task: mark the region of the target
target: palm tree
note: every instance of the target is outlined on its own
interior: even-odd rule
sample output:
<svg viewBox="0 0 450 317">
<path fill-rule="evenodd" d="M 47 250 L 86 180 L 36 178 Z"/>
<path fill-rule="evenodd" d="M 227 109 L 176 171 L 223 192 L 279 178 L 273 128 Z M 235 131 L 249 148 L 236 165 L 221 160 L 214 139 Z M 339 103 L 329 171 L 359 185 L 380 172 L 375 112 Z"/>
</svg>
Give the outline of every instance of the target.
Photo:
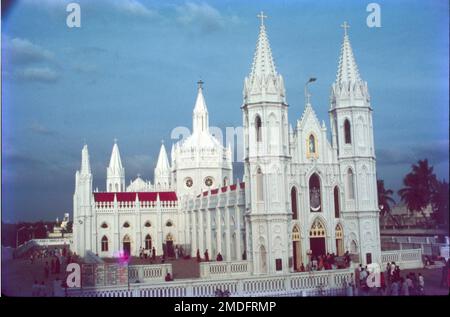
<svg viewBox="0 0 450 317">
<path fill-rule="evenodd" d="M 440 224 L 444 225 L 444 227 L 448 228 L 449 218 L 449 184 L 445 180 L 441 181 L 436 180 L 435 185 L 434 183 L 431 201 L 433 209 L 433 215 L 435 220 Z"/>
<path fill-rule="evenodd" d="M 391 204 L 395 204 L 395 200 L 392 197 L 392 196 L 394 192 L 390 189 L 385 189 L 383 180 L 377 180 L 377 181 L 378 203 L 380 208 L 380 212 L 382 216 L 389 215 L 393 221 L 396 227 L 399 227 L 399 224 L 397 220 L 391 213 Z"/>
<path fill-rule="evenodd" d="M 412 171 L 406 175 L 403 181 L 405 187 L 399 190 L 398 193 L 402 200 L 406 205 L 409 211 L 414 212 L 420 212 L 428 226 L 428 222 L 423 210 L 431 203 L 431 199 L 433 190 L 433 186 L 436 181 L 436 177 L 433 171 L 433 167 L 429 166 L 427 159 L 424 160 L 419 160 L 417 165 L 412 164 Z"/>
</svg>

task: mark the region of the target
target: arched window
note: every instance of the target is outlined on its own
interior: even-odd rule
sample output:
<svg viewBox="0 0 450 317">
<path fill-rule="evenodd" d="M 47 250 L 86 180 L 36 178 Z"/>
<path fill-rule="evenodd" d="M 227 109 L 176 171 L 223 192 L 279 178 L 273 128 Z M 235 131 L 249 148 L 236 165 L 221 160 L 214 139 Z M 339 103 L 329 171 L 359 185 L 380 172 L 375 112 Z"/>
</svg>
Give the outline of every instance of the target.
<svg viewBox="0 0 450 317">
<path fill-rule="evenodd" d="M 300 241 L 300 231 L 297 225 L 295 225 L 292 232 L 292 240 L 295 241 Z"/>
<path fill-rule="evenodd" d="M 101 228 L 105 229 L 109 227 L 108 226 L 106 222 L 104 222 L 101 224 Z"/>
<path fill-rule="evenodd" d="M 310 177 L 309 182 L 310 203 L 310 210 L 314 212 L 318 212 L 321 211 L 321 197 L 320 180 L 319 176 L 315 173 Z"/>
<path fill-rule="evenodd" d="M 257 171 L 256 179 L 257 191 L 257 200 L 259 201 L 263 201 L 263 176 L 262 172 L 260 168 L 258 168 Z"/>
<path fill-rule="evenodd" d="M 152 240 L 150 235 L 148 233 L 145 238 L 145 248 L 146 250 L 150 250 L 152 247 Z"/>
<path fill-rule="evenodd" d="M 292 219 L 298 219 L 297 202 L 297 191 L 295 185 L 291 190 L 291 203 L 292 215 Z"/>
<path fill-rule="evenodd" d="M 223 185 L 224 187 L 228 185 L 228 178 L 226 177 L 224 177 L 223 181 Z"/>
<path fill-rule="evenodd" d="M 353 199 L 355 198 L 354 187 L 354 176 L 353 172 L 351 168 L 349 168 L 347 172 L 347 194 L 349 199 Z"/>
<path fill-rule="evenodd" d="M 119 191 L 118 188 L 119 188 L 117 182 L 115 185 L 115 191 L 118 192 Z"/>
<path fill-rule="evenodd" d="M 335 237 L 336 243 L 336 253 L 338 256 L 342 256 L 344 254 L 343 235 L 343 230 L 341 225 L 339 224 L 338 224 L 335 229 L 335 231 L 336 239 Z"/>
<path fill-rule="evenodd" d="M 340 216 L 340 212 L 339 195 L 339 189 L 336 185 L 334 188 L 334 204 L 335 218 L 339 218 Z"/>
<path fill-rule="evenodd" d="M 101 251 L 103 252 L 107 252 L 108 250 L 108 238 L 105 236 L 103 236 L 101 240 Z"/>
<path fill-rule="evenodd" d="M 150 221 L 146 221 L 144 225 L 146 227 L 151 227 L 151 225 Z"/>
<path fill-rule="evenodd" d="M 348 119 L 346 119 L 344 123 L 344 130 L 345 144 L 351 144 L 351 128 L 350 123 Z"/>
<path fill-rule="evenodd" d="M 256 137 L 257 142 L 261 142 L 262 140 L 262 124 L 261 119 L 258 114 L 255 119 Z"/>
<path fill-rule="evenodd" d="M 131 225 L 127 222 L 126 221 L 123 225 L 124 228 L 129 228 L 130 226 Z"/>
<path fill-rule="evenodd" d="M 112 192 L 112 184 L 109 184 L 109 192 Z"/>
<path fill-rule="evenodd" d="M 313 134 L 312 133 L 309 137 L 308 145 L 309 153 L 311 154 L 315 154 L 316 152 L 316 145 L 315 138 Z"/>
</svg>

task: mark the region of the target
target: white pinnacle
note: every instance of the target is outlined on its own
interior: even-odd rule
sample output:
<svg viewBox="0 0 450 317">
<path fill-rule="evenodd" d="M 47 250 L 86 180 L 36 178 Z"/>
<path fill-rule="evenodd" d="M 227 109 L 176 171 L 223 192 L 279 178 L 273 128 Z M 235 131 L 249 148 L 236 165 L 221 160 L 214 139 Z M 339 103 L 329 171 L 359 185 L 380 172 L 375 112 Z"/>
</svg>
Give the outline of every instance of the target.
<svg viewBox="0 0 450 317">
<path fill-rule="evenodd" d="M 340 86 L 345 83 L 356 83 L 361 81 L 360 75 L 358 69 L 352 50 L 347 30 L 349 27 L 345 21 L 342 26 L 345 30 L 343 43 L 341 47 L 341 51 L 339 63 L 336 80 L 336 83 Z"/>
<path fill-rule="evenodd" d="M 90 162 L 89 159 L 88 146 L 85 144 L 82 150 L 82 157 L 81 168 L 81 172 L 80 170 L 81 175 L 86 175 L 91 174 Z"/>
<path fill-rule="evenodd" d="M 157 163 L 155 171 L 155 174 L 157 170 L 158 171 L 161 172 L 170 171 L 170 166 L 166 150 L 164 144 L 161 144 L 161 146 Z"/>
<path fill-rule="evenodd" d="M 112 152 L 108 169 L 110 170 L 112 174 L 120 175 L 123 168 L 120 155 L 119 149 L 117 144 L 115 141 Z"/>
</svg>

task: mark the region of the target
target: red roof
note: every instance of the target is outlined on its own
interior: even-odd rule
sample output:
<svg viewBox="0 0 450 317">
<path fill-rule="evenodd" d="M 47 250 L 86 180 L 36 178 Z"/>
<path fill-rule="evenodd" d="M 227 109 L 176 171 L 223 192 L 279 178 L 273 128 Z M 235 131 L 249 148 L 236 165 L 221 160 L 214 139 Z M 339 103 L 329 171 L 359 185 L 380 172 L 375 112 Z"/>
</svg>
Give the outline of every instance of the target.
<svg viewBox="0 0 450 317">
<path fill-rule="evenodd" d="M 97 202 L 113 202 L 114 200 L 114 193 L 94 193 L 94 200 Z"/>
<path fill-rule="evenodd" d="M 159 199 L 162 201 L 177 201 L 177 196 L 175 192 L 159 192 Z"/>
<path fill-rule="evenodd" d="M 104 192 L 98 193 L 94 193 L 94 198 L 95 202 L 113 202 L 115 194 L 118 202 L 130 202 L 136 200 L 136 194 L 138 197 L 139 201 L 156 201 L 158 194 L 160 201 L 177 201 L 177 196 L 175 192 L 138 192 L 140 193 L 134 192 L 119 192 L 115 193 L 111 192 Z"/>
<path fill-rule="evenodd" d="M 156 201 L 157 197 L 157 192 L 139 192 L 138 195 L 139 201 Z"/>
</svg>

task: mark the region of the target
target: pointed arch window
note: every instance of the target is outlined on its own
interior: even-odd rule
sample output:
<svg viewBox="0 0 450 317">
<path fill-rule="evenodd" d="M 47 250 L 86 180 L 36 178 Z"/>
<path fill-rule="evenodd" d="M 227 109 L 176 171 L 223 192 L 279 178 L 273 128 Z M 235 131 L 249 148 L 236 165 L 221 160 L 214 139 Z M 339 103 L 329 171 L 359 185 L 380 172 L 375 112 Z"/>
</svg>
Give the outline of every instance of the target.
<svg viewBox="0 0 450 317">
<path fill-rule="evenodd" d="M 256 139 L 258 143 L 262 141 L 262 124 L 261 119 L 259 115 L 257 115 L 255 119 Z"/>
<path fill-rule="evenodd" d="M 326 237 L 325 228 L 325 227 L 322 222 L 318 219 L 315 219 L 311 227 L 310 232 L 310 237 L 316 238 L 319 237 Z"/>
<path fill-rule="evenodd" d="M 351 127 L 350 122 L 347 118 L 344 122 L 344 130 L 345 144 L 351 144 L 352 139 L 351 136 Z"/>
<path fill-rule="evenodd" d="M 257 200 L 259 201 L 263 201 L 263 175 L 260 167 L 257 170 L 256 180 L 257 194 Z"/>
<path fill-rule="evenodd" d="M 145 238 L 145 248 L 146 250 L 150 250 L 152 247 L 152 240 L 150 235 L 148 233 Z"/>
<path fill-rule="evenodd" d="M 354 176 L 353 172 L 351 168 L 349 168 L 347 172 L 347 195 L 349 199 L 353 199 L 355 198 L 354 187 Z"/>
<path fill-rule="evenodd" d="M 297 201 L 297 190 L 295 186 L 291 188 L 291 203 L 292 215 L 292 219 L 294 220 L 298 219 Z"/>
<path fill-rule="evenodd" d="M 321 197 L 320 180 L 319 176 L 315 173 L 310 177 L 309 182 L 310 206 L 310 210 L 313 212 L 320 212 L 321 210 Z"/>
<path fill-rule="evenodd" d="M 335 186 L 334 189 L 334 204 L 335 218 L 339 218 L 340 216 L 340 212 L 339 195 L 339 190 L 338 186 Z"/>
<path fill-rule="evenodd" d="M 108 238 L 105 236 L 103 236 L 101 240 L 101 251 L 103 252 L 107 252 L 108 250 Z"/>
</svg>

